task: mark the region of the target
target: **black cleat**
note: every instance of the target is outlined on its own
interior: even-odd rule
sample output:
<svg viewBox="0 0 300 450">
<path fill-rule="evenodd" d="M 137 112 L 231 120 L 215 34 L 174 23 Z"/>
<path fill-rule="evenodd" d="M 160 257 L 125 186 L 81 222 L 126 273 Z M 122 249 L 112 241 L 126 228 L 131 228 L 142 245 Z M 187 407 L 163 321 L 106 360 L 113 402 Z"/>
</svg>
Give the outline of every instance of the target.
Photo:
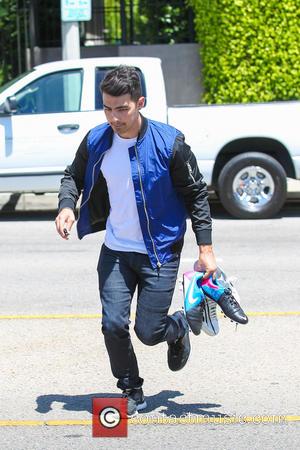
<svg viewBox="0 0 300 450">
<path fill-rule="evenodd" d="M 206 296 L 212 300 L 216 301 L 226 316 L 236 322 L 242 324 L 248 324 L 248 318 L 235 298 L 232 291 L 227 282 L 227 286 L 223 283 L 222 279 L 210 277 L 201 281 L 201 287 Z"/>
<path fill-rule="evenodd" d="M 220 307 L 225 315 L 233 321 L 234 321 L 241 324 L 247 324 L 248 322 L 248 318 L 239 304 L 232 294 L 231 290 L 230 289 L 226 289 L 221 297 L 217 302 Z"/>
</svg>

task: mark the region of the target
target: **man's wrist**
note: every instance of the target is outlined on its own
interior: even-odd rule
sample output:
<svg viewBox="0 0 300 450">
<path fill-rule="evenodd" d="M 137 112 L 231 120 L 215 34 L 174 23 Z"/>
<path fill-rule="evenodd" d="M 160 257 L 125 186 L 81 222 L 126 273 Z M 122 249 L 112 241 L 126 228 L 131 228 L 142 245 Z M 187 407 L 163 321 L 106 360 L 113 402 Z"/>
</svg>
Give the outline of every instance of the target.
<svg viewBox="0 0 300 450">
<path fill-rule="evenodd" d="M 199 252 L 202 253 L 213 253 L 213 248 L 212 244 L 202 244 L 200 245 L 199 246 Z"/>
</svg>

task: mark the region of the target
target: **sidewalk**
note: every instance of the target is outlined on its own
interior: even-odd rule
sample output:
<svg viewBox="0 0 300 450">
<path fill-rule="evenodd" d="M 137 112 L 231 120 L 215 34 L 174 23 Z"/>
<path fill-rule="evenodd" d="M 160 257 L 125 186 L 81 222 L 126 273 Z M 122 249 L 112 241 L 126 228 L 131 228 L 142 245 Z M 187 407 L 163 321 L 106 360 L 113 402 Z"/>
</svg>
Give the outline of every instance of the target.
<svg viewBox="0 0 300 450">
<path fill-rule="evenodd" d="M 28 194 L 0 194 L 0 210 L 9 212 L 14 210 L 19 211 L 43 211 L 56 210 L 58 201 L 57 193 L 50 193 L 42 195 Z M 288 200 L 300 199 L 300 180 L 288 179 Z M 213 193 L 211 199 L 215 198 Z"/>
</svg>

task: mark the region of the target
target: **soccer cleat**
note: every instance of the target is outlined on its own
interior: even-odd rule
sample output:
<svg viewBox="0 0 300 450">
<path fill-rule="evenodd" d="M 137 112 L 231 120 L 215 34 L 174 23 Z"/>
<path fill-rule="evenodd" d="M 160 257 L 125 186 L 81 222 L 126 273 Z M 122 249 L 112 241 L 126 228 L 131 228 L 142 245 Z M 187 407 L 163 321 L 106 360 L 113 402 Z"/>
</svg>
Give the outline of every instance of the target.
<svg viewBox="0 0 300 450">
<path fill-rule="evenodd" d="M 201 286 L 206 296 L 215 301 L 220 307 L 225 315 L 234 321 L 241 324 L 245 324 L 248 322 L 248 318 L 233 295 L 233 291 L 228 282 L 226 284 L 216 277 L 215 279 L 208 277 L 210 278 L 201 281 Z"/>
<path fill-rule="evenodd" d="M 219 324 L 216 311 L 217 309 L 217 303 L 206 296 L 204 302 L 203 316 L 203 320 L 202 329 L 206 334 L 210 336 L 214 336 L 218 334 L 219 332 Z"/>
<path fill-rule="evenodd" d="M 184 302 L 184 308 L 186 317 L 191 330 L 195 335 L 199 335 L 201 331 L 203 321 L 203 317 L 204 301 L 205 297 L 202 289 L 200 284 L 203 276 L 203 272 L 196 272 L 193 271 L 184 273 L 183 278 Z"/>
<path fill-rule="evenodd" d="M 127 406 L 127 418 L 133 417 L 137 415 L 139 410 L 145 409 L 147 406 L 147 404 L 145 400 L 142 388 L 138 388 L 128 389 L 123 390 L 123 394 L 127 397 L 128 401 Z"/>
</svg>

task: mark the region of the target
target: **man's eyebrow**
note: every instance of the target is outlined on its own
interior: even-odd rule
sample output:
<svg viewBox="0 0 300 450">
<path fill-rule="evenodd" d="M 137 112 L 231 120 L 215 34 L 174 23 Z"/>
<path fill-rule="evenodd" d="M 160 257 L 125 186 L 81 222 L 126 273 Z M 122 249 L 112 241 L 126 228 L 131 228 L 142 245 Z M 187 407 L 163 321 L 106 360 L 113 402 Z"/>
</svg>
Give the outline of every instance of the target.
<svg viewBox="0 0 300 450">
<path fill-rule="evenodd" d="M 128 104 L 125 104 L 123 105 L 118 106 L 115 108 L 114 109 L 116 109 L 128 108 Z M 107 108 L 108 109 L 112 109 L 114 108 L 112 108 L 110 107 L 104 104 L 103 103 L 103 107 Z"/>
</svg>

